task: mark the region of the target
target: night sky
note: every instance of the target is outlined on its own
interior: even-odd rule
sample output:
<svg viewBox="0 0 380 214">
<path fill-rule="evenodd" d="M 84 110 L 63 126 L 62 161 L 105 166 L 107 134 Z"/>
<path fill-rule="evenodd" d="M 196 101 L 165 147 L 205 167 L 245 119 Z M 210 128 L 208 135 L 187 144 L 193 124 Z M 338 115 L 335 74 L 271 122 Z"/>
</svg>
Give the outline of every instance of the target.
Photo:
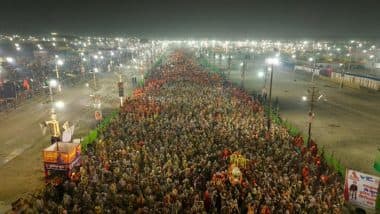
<svg viewBox="0 0 380 214">
<path fill-rule="evenodd" d="M 211 1 L 205 0 L 172 1 L 160 0 L 126 0 L 122 1 L 102 0 L 59 0 L 40 1 L 36 0 L 0 0 L 0 33 L 27 33 L 37 34 L 55 31 L 66 34 L 124 36 L 135 36 L 151 38 L 213 38 L 230 39 L 253 38 L 339 38 L 380 38 L 380 0 L 333 1 L 317 0 L 312 1 L 308 0 L 299 1 L 283 0 L 250 1 L 228 0 Z"/>
</svg>

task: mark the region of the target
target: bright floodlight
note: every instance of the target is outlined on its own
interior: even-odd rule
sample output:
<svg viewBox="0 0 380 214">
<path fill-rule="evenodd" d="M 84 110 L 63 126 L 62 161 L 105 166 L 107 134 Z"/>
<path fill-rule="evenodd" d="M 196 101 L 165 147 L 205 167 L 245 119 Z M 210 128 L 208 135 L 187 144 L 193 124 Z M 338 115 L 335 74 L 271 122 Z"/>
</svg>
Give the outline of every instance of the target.
<svg viewBox="0 0 380 214">
<path fill-rule="evenodd" d="M 372 59 L 374 58 L 374 55 L 370 55 L 369 58 Z"/>
<path fill-rule="evenodd" d="M 15 60 L 11 57 L 6 57 L 6 61 L 9 63 L 13 63 L 14 61 Z"/>
<path fill-rule="evenodd" d="M 59 59 L 58 61 L 57 59 L 57 65 L 63 66 L 62 65 L 64 64 L 63 60 Z"/>
<path fill-rule="evenodd" d="M 98 68 L 94 68 L 94 72 L 97 73 L 99 72 Z"/>
<path fill-rule="evenodd" d="M 94 55 L 94 57 L 93 55 L 94 59 L 98 59 L 98 55 Z"/>
<path fill-rule="evenodd" d="M 279 63 L 279 59 L 277 58 L 268 58 L 265 60 L 267 64 L 272 65 L 278 65 Z"/>
<path fill-rule="evenodd" d="M 55 107 L 59 109 L 65 108 L 64 107 L 65 105 L 63 101 L 58 101 L 55 103 Z"/>
<path fill-rule="evenodd" d="M 307 101 L 307 97 L 306 96 L 302 96 L 302 101 Z"/>
<path fill-rule="evenodd" d="M 110 55 L 113 56 L 114 56 L 114 54 L 111 50 Z"/>
<path fill-rule="evenodd" d="M 311 57 L 307 60 L 311 62 L 315 60 Z"/>
<path fill-rule="evenodd" d="M 59 86 L 58 85 L 58 84 L 57 80 L 53 79 L 49 81 L 49 86 L 54 88 L 55 87 Z"/>
<path fill-rule="evenodd" d="M 89 87 L 89 83 L 86 83 L 85 86 L 88 87 Z"/>
<path fill-rule="evenodd" d="M 295 59 L 296 57 L 295 53 L 294 55 L 293 53 L 292 58 Z"/>
<path fill-rule="evenodd" d="M 261 78 L 265 76 L 263 75 L 265 75 L 263 71 L 259 71 L 261 72 L 258 72 L 258 77 Z"/>
</svg>

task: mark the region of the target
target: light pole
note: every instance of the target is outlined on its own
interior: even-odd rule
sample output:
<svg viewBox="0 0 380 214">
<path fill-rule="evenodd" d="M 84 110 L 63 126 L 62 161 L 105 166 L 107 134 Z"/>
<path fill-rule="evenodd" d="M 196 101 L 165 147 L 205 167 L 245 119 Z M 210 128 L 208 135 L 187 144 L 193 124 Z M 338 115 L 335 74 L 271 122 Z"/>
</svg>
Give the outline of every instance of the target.
<svg viewBox="0 0 380 214">
<path fill-rule="evenodd" d="M 53 104 L 54 101 L 52 88 L 54 88 L 58 86 L 58 84 L 57 80 L 52 79 L 52 80 L 49 81 L 49 88 L 50 102 Z"/>
<path fill-rule="evenodd" d="M 343 88 L 343 84 L 344 76 L 345 73 L 344 68 L 342 62 L 341 64 L 340 62 L 339 67 L 341 71 L 340 74 L 341 72 L 340 81 L 341 79 L 340 84 L 340 88 Z"/>
<path fill-rule="evenodd" d="M 57 142 L 57 151 L 59 150 L 58 145 L 58 143 L 60 139 L 61 134 L 60 131 L 59 124 L 55 110 L 55 108 L 62 108 L 64 107 L 64 103 L 61 101 L 54 103 L 53 93 L 52 88 L 54 88 L 58 86 L 58 84 L 57 80 L 53 80 L 55 79 L 49 81 L 49 88 L 51 105 L 51 109 L 50 114 L 51 120 L 46 121 L 44 125 L 48 126 L 51 134 L 51 143 L 53 143 Z"/>
<path fill-rule="evenodd" d="M 312 77 L 311 82 L 314 82 L 314 75 L 315 63 L 315 59 L 311 57 L 307 60 L 311 63 L 310 64 L 312 71 Z M 314 61 L 314 65 L 313 63 Z"/>
<path fill-rule="evenodd" d="M 120 103 L 120 107 L 124 106 L 123 105 L 124 89 L 122 77 L 121 73 L 119 76 L 118 88 L 119 94 Z"/>
<path fill-rule="evenodd" d="M 56 61 L 55 67 L 56 73 L 56 77 L 59 82 L 59 80 L 60 78 L 58 66 L 62 66 L 64 64 L 63 60 L 59 59 Z M 58 91 L 61 91 L 61 84 L 58 84 Z"/>
<path fill-rule="evenodd" d="M 247 62 L 248 61 L 244 60 L 243 61 L 241 64 L 241 68 L 242 66 L 241 71 L 241 88 L 244 88 L 245 77 L 247 66 Z"/>
<path fill-rule="evenodd" d="M 274 65 L 278 65 L 279 63 L 279 59 L 277 58 L 267 58 L 266 61 L 267 64 L 270 65 L 270 82 L 269 99 L 268 117 L 267 127 L 269 132 L 270 129 L 271 123 L 271 103 L 272 87 L 273 75 L 273 71 Z"/>
<path fill-rule="evenodd" d="M 95 92 L 97 87 L 96 80 L 96 73 L 100 72 L 99 71 L 98 68 L 94 68 L 93 73 L 93 80 L 94 86 L 94 90 Z"/>
<path fill-rule="evenodd" d="M 371 65 L 371 70 L 373 73 L 375 65 L 374 66 L 375 63 L 375 59 L 374 61 L 375 57 L 374 55 L 370 55 L 369 57 Z"/>
<path fill-rule="evenodd" d="M 319 100 L 322 96 L 322 95 L 318 98 L 317 99 L 318 92 L 318 88 L 314 85 L 313 85 L 308 89 L 308 93 L 310 94 L 310 109 L 308 114 L 309 118 L 308 125 L 308 132 L 307 147 L 310 147 L 311 135 L 311 129 L 313 120 L 315 116 L 314 111 L 314 105 L 315 101 Z M 305 96 L 303 96 L 302 99 L 303 101 L 307 101 L 307 97 Z"/>
</svg>

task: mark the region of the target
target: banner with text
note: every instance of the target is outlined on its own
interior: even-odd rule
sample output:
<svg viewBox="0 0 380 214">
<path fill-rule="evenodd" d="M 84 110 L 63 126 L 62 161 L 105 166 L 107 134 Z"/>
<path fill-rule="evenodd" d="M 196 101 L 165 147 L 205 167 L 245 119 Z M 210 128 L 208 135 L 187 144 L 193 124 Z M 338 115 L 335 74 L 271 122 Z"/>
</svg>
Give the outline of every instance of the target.
<svg viewBox="0 0 380 214">
<path fill-rule="evenodd" d="M 346 171 L 345 184 L 345 188 L 344 192 L 345 200 L 355 205 L 365 208 L 375 209 L 376 201 L 376 197 L 377 197 L 380 178 L 375 176 L 359 172 L 359 171 L 348 169 Z"/>
</svg>

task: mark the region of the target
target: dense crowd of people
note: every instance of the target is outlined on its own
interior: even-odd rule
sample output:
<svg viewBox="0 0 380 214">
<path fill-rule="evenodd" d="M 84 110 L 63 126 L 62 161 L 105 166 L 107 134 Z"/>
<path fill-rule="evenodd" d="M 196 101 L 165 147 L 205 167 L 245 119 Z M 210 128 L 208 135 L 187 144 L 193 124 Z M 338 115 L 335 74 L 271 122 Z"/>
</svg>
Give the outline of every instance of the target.
<svg viewBox="0 0 380 214">
<path fill-rule="evenodd" d="M 83 157 L 80 178 L 66 181 L 58 187 L 48 186 L 30 200 L 23 200 L 19 203 L 22 210 L 26 212 L 45 213 L 264 213 L 340 213 L 344 202 L 341 177 L 327 167 L 325 162 L 319 156 L 317 147 L 314 143 L 310 148 L 306 148 L 299 137 L 291 137 L 285 128 L 274 124 L 268 131 L 265 125 L 265 117 L 263 107 L 258 101 L 251 98 L 245 91 L 235 88 L 216 74 L 209 73 L 199 66 L 193 58 L 181 50 L 170 56 L 164 66 L 152 71 L 144 87 L 134 91 L 133 95 L 126 100 L 117 118 L 102 132 L 98 142 Z"/>
</svg>

